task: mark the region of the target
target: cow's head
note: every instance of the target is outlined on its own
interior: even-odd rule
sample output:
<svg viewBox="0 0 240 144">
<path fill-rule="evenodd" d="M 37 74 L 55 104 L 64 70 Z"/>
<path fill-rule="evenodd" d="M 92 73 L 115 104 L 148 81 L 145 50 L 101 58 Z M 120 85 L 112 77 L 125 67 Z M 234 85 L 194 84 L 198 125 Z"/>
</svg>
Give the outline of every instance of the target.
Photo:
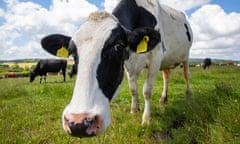
<svg viewBox="0 0 240 144">
<path fill-rule="evenodd" d="M 31 71 L 29 75 L 30 79 L 30 82 L 33 82 L 36 76 L 35 72 L 33 71 Z"/>
<path fill-rule="evenodd" d="M 155 29 L 147 28 L 137 29 L 131 32 L 125 29 L 113 15 L 102 11 L 99 11 L 91 14 L 86 22 L 82 24 L 79 30 L 70 38 L 66 36 L 52 35 L 45 37 L 42 41 L 43 48 L 56 56 L 60 48 L 63 52 L 63 46 L 66 46 L 70 53 L 78 56 L 77 61 L 78 68 L 76 81 L 72 99 L 69 105 L 68 104 L 63 112 L 62 118 L 64 130 L 71 135 L 79 137 L 87 137 L 97 135 L 101 133 L 109 126 L 111 118 L 110 117 L 110 111 L 109 104 L 115 95 L 116 95 L 123 78 L 123 68 L 124 62 L 128 57 L 130 51 L 140 53 L 144 53 L 149 51 L 155 47 L 160 41 L 160 33 L 154 30 Z"/>
</svg>

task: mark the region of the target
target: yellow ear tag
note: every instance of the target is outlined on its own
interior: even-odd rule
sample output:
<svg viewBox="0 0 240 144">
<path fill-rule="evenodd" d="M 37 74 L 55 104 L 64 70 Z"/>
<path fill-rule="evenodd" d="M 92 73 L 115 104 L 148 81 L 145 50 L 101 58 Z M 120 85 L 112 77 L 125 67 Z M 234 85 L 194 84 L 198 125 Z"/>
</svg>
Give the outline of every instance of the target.
<svg viewBox="0 0 240 144">
<path fill-rule="evenodd" d="M 140 42 L 137 47 L 137 49 L 136 53 L 142 53 L 147 52 L 149 39 L 149 36 L 145 35 L 147 36 L 144 36 L 142 40 Z"/>
<path fill-rule="evenodd" d="M 69 53 L 67 49 L 63 46 L 57 51 L 56 56 L 59 57 L 66 57 L 66 59 L 69 55 Z"/>
</svg>

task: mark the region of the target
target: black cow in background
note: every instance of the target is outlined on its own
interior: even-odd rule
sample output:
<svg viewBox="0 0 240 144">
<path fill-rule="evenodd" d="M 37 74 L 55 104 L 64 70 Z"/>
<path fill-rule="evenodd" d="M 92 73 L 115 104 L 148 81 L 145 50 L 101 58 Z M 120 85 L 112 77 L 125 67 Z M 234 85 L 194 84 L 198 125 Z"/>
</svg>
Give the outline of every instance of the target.
<svg viewBox="0 0 240 144">
<path fill-rule="evenodd" d="M 67 64 L 67 60 L 63 60 L 53 59 L 52 60 L 48 59 L 46 60 L 40 60 L 37 64 L 34 70 L 30 72 L 30 82 L 33 82 L 36 76 L 41 76 L 40 81 L 41 84 L 42 80 L 42 76 L 44 76 L 44 79 L 46 83 L 46 77 L 48 72 L 60 72 L 58 71 L 62 70 L 62 72 L 64 79 L 64 83 L 65 81 L 66 72 Z"/>
<path fill-rule="evenodd" d="M 203 62 L 203 69 L 209 68 L 211 64 L 212 63 L 210 58 L 205 58 Z"/>
</svg>

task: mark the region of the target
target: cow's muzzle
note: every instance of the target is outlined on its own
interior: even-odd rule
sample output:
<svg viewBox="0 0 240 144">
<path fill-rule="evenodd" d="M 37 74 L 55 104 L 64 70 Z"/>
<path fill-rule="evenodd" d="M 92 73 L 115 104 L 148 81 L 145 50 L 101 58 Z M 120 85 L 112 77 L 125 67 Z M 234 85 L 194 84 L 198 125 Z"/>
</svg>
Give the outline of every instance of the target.
<svg viewBox="0 0 240 144">
<path fill-rule="evenodd" d="M 70 114 L 68 117 L 64 116 L 63 121 L 63 126 L 66 132 L 71 135 L 74 136 L 82 138 L 85 137 L 90 137 L 95 136 L 101 133 L 103 125 L 103 123 L 100 117 L 98 116 L 90 116 L 87 114 Z"/>
</svg>

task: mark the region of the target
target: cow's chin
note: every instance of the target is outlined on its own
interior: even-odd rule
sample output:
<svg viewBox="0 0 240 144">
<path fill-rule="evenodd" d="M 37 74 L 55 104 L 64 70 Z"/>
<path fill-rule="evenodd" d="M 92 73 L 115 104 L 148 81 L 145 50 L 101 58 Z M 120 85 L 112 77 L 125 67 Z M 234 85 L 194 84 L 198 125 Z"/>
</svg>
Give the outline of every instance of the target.
<svg viewBox="0 0 240 144">
<path fill-rule="evenodd" d="M 108 114 L 109 110 L 108 111 L 108 112 L 100 114 L 95 114 L 91 112 L 75 113 L 69 113 L 68 111 L 68 107 L 66 107 L 62 115 L 63 129 L 69 134 L 73 136 L 82 138 L 85 137 L 89 137 L 96 136 L 100 134 L 106 130 L 106 129 L 110 124 L 110 115 Z"/>
</svg>

